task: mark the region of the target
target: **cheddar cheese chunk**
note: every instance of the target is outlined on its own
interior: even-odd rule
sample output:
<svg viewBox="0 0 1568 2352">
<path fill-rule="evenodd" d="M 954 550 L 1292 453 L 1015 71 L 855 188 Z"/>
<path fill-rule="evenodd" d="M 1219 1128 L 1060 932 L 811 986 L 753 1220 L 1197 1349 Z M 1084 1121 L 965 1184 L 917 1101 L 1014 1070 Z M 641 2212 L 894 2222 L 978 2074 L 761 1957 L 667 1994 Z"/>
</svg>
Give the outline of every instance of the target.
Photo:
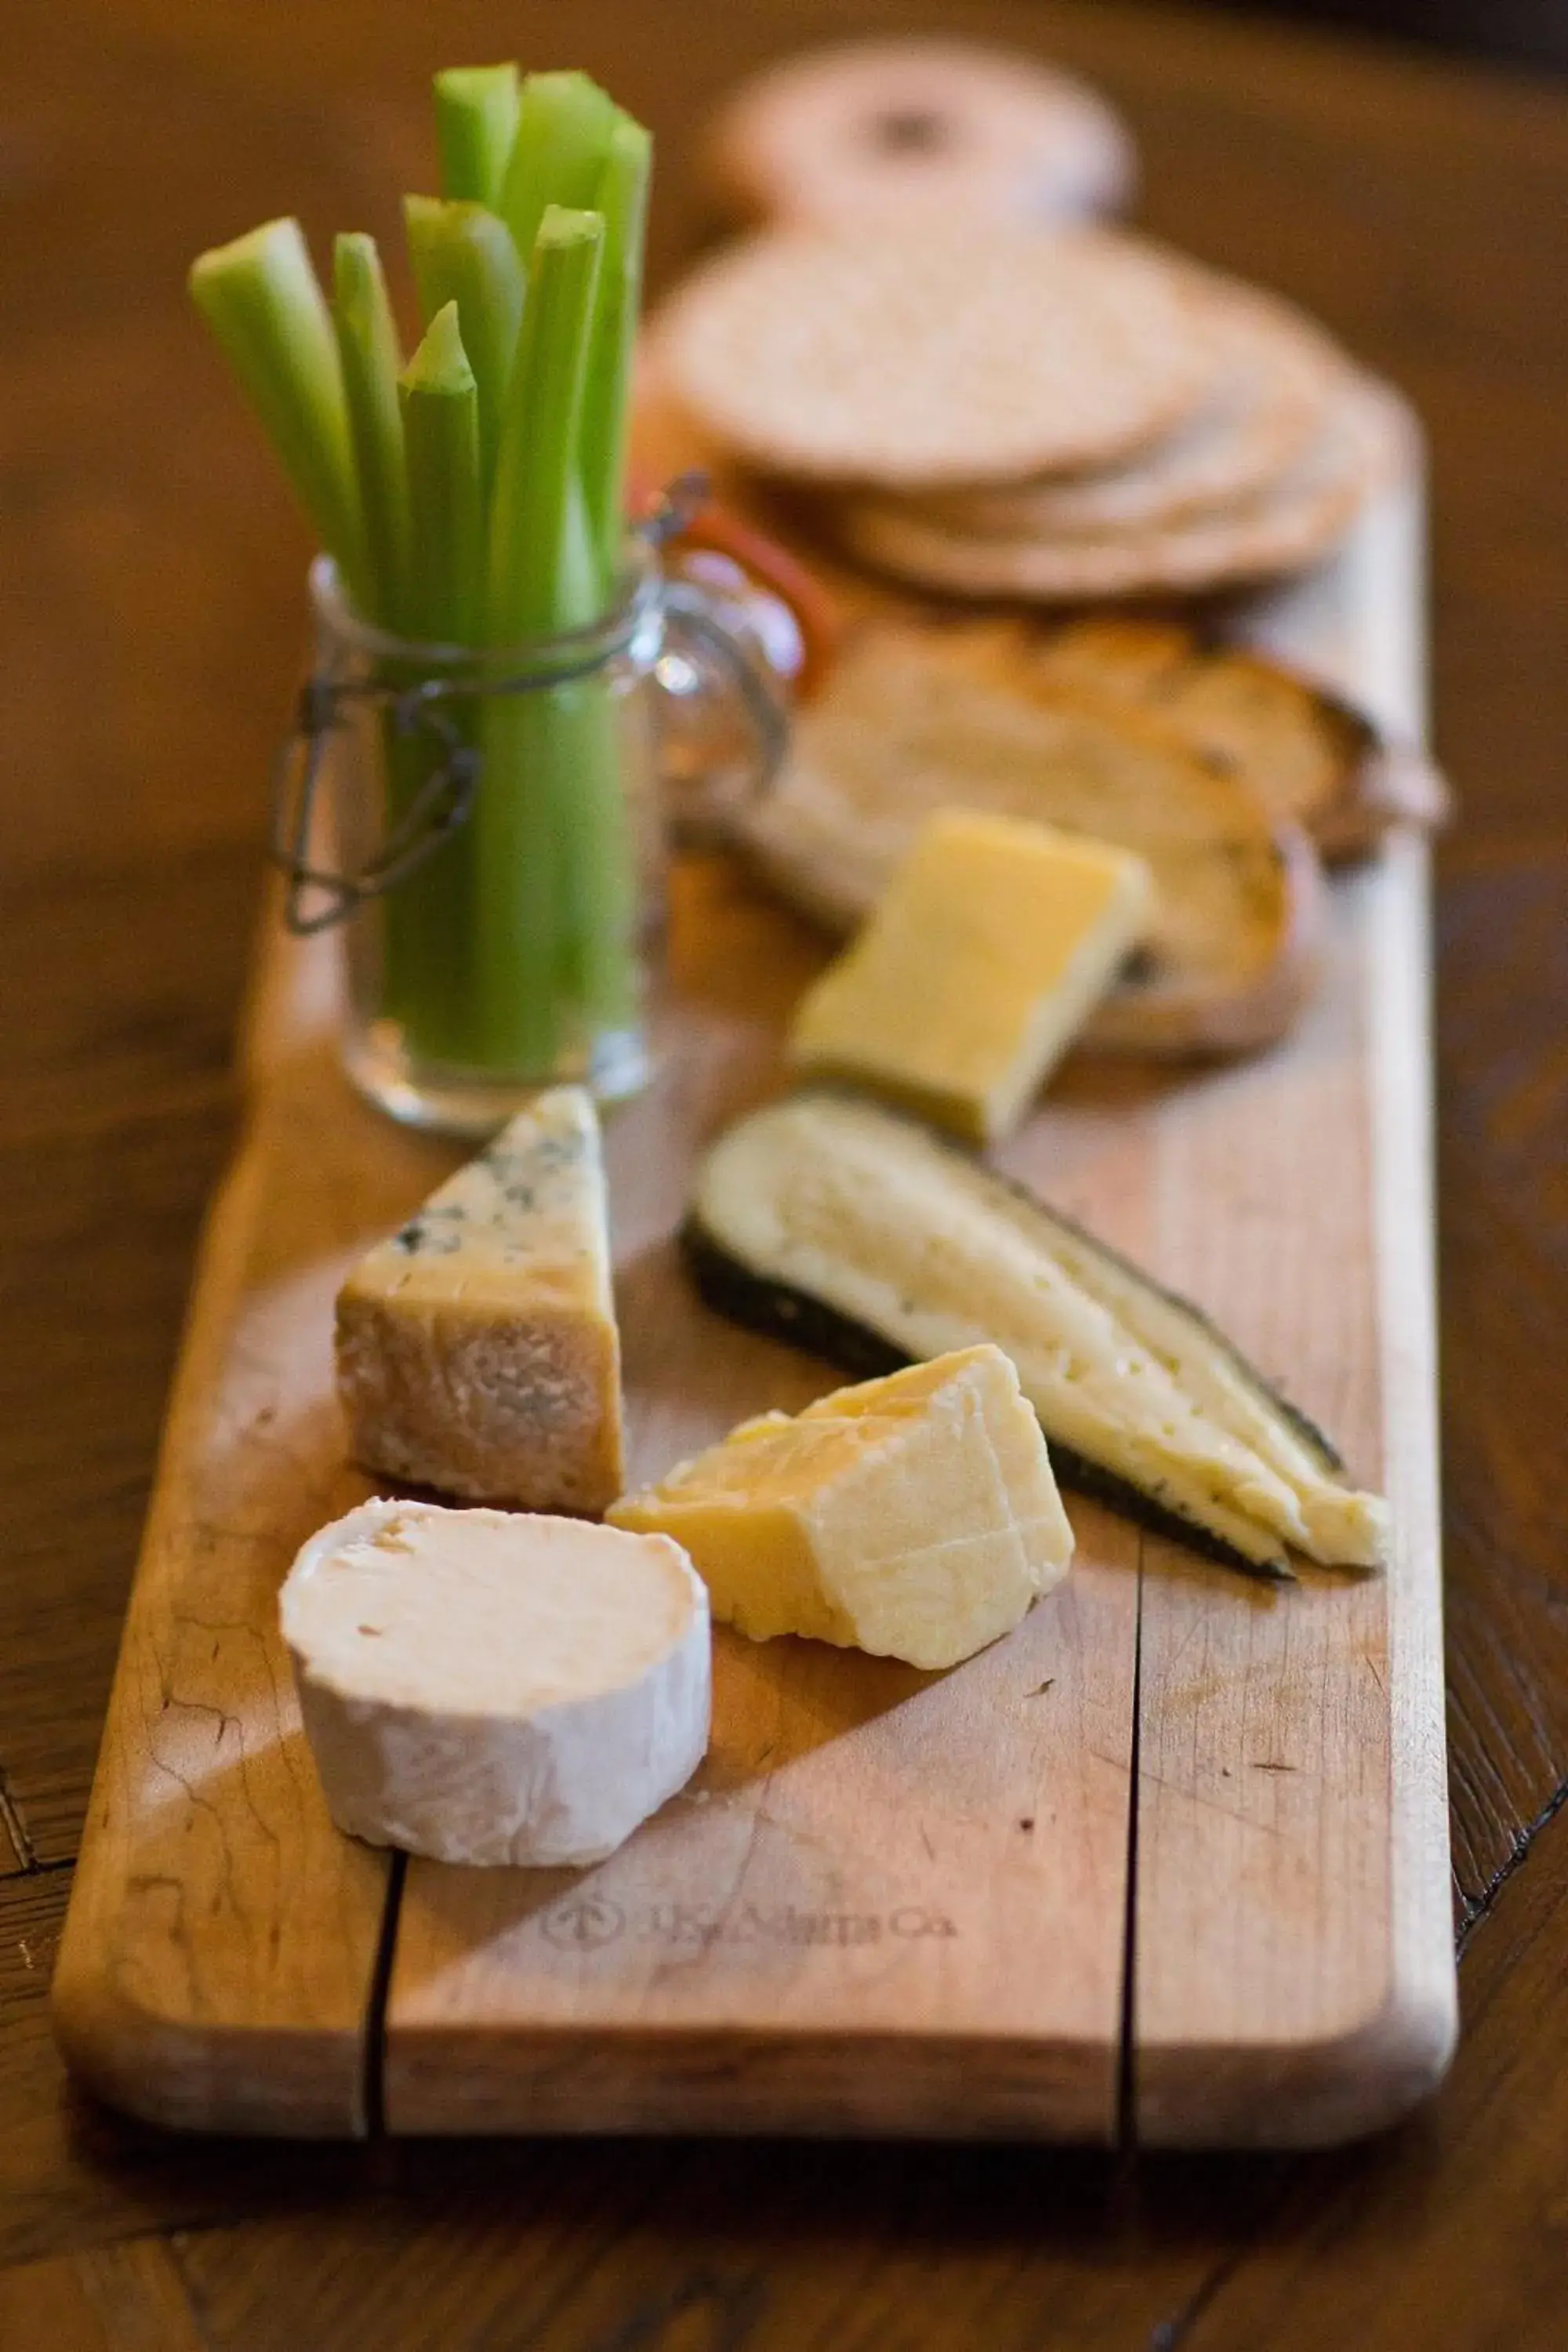
<svg viewBox="0 0 1568 2352">
<path fill-rule="evenodd" d="M 827 1396 L 793 1418 L 775 1412 L 742 1424 L 721 1444 L 614 1506 L 607 1517 L 622 1529 L 668 1535 L 684 1549 L 708 1586 L 712 1614 L 758 1642 L 791 1633 L 937 1668 L 951 1666 L 1012 1629 L 1068 1570 L 1073 1541 L 1037 1418 L 1020 1393 L 1016 1369 L 997 1347 L 982 1344 Z"/>
</svg>

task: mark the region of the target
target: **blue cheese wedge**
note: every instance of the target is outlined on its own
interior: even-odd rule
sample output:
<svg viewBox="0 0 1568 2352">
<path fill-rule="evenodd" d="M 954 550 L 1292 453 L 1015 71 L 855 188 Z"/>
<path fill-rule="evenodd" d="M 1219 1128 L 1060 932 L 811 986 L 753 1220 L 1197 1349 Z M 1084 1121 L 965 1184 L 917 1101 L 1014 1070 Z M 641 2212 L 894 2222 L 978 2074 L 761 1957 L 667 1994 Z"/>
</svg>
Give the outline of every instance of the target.
<svg viewBox="0 0 1568 2352">
<path fill-rule="evenodd" d="M 794 1418 L 775 1412 L 742 1424 L 726 1440 L 611 1508 L 616 1528 L 674 1538 L 708 1584 L 713 1614 L 757 1641 L 790 1633 L 906 1660 L 928 1670 L 951 1666 L 1009 1631 L 1067 1571 L 1074 1544 L 1039 1425 L 1003 1351 L 984 1344 L 825 1397 Z"/>
<path fill-rule="evenodd" d="M 710 1630 L 705 1590 L 679 1545 L 659 1535 L 633 1535 L 566 1518 L 376 1500 L 322 1529 L 300 1552 L 281 1589 L 280 1624 L 293 1664 L 305 1728 L 333 1821 L 352 1835 L 456 1864 L 575 1867 L 603 1859 L 687 1781 L 707 1748 L 710 1712 Z"/>
<path fill-rule="evenodd" d="M 586 1090 L 569 1086 L 544 1092 L 509 1125 L 481 1156 L 436 1192 L 409 1223 L 359 1262 L 337 1300 L 337 1376 L 354 1457 L 370 1470 L 469 1500 L 597 1515 L 624 1485 L 619 1346 L 611 1291 L 605 1189 L 596 1115 Z"/>
</svg>

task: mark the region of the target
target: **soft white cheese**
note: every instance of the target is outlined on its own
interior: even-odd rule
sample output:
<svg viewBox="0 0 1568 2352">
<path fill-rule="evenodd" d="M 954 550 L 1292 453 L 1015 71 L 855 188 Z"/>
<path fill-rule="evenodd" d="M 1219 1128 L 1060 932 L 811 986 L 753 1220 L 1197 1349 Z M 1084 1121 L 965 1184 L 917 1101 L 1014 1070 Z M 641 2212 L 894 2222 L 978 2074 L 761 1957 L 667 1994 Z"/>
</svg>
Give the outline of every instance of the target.
<svg viewBox="0 0 1568 2352">
<path fill-rule="evenodd" d="M 574 1865 L 602 1859 L 688 1780 L 707 1748 L 710 1713 L 710 1645 L 706 1591 L 679 1543 L 560 1517 L 376 1500 L 321 1530 L 301 1550 L 281 1589 L 281 1625 L 295 1669 L 305 1727 L 332 1816 L 343 1831 L 456 1864 Z"/>
</svg>

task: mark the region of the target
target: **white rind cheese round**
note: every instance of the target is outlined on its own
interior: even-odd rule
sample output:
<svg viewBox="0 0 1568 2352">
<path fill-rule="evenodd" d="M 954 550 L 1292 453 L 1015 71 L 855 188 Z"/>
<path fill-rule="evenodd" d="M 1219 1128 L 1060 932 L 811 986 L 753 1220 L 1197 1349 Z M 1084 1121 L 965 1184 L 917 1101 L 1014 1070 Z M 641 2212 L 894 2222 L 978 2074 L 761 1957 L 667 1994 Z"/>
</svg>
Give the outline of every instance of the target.
<svg viewBox="0 0 1568 2352">
<path fill-rule="evenodd" d="M 679 1543 L 569 1518 L 374 1500 L 321 1530 L 301 1550 L 281 1589 L 281 1626 L 296 1673 L 304 1723 L 334 1822 L 361 1839 L 459 1864 L 572 1866 L 602 1860 L 688 1780 L 707 1748 L 710 1718 L 710 1636 L 706 1591 Z"/>
</svg>

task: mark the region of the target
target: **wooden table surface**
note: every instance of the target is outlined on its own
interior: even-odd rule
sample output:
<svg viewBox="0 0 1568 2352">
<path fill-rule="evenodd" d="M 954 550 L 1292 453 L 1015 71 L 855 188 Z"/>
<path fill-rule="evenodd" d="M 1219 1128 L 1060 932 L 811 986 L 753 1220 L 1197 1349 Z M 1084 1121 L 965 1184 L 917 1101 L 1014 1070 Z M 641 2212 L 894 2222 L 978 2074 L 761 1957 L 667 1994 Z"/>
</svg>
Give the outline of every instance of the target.
<svg viewBox="0 0 1568 2352">
<path fill-rule="evenodd" d="M 307 9 L 132 0 L 39 0 L 7 10 L 0 116 L 0 572 L 5 601 L 0 833 L 0 2345 L 27 2352 L 308 2352 L 341 2341 L 498 2352 L 874 2352 L 1426 2347 L 1548 2352 L 1568 2327 L 1563 2159 L 1568 2105 L 1568 1569 L 1562 1465 L 1568 1421 L 1568 92 L 1177 9 L 577 0 L 567 61 L 544 0 L 320 0 Z M 1131 115 L 1146 159 L 1145 220 L 1205 257 L 1284 287 L 1408 390 L 1426 415 L 1434 454 L 1437 737 L 1465 809 L 1440 857 L 1438 1028 L 1454 1874 L 1466 2037 L 1449 2084 L 1423 2116 L 1381 2144 L 1305 2160 L 1144 2160 L 1044 2152 L 677 2144 L 217 2145 L 162 2139 L 77 2100 L 53 2055 L 45 2003 L 201 1210 L 235 1131 L 229 1055 L 257 896 L 265 776 L 300 652 L 304 540 L 183 301 L 189 254 L 274 212 L 394 235 L 397 193 L 432 179 L 424 85 L 436 64 L 519 48 L 528 62 L 583 62 L 655 125 L 662 152 L 654 268 L 668 275 L 701 226 L 683 142 L 730 78 L 814 33 L 898 21 L 984 31 L 1050 50 L 1099 77 Z"/>
</svg>

